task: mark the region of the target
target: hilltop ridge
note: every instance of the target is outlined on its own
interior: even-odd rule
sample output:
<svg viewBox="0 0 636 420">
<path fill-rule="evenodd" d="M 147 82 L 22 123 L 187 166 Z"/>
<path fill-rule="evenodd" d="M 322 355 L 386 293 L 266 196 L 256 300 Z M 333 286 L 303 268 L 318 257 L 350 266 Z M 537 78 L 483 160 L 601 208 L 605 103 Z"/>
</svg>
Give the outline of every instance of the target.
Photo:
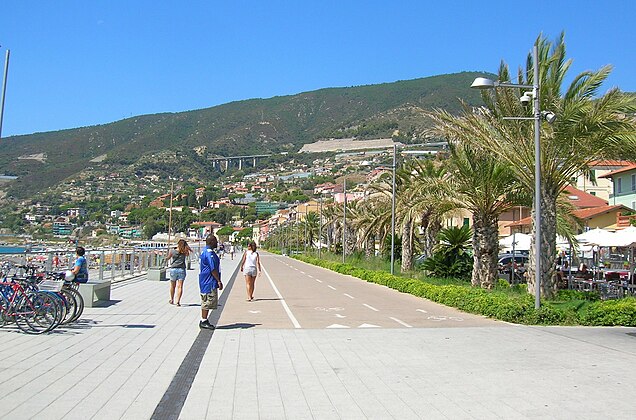
<svg viewBox="0 0 636 420">
<path fill-rule="evenodd" d="M 0 173 L 19 178 L 0 186 L 9 197 L 27 198 L 46 190 L 89 169 L 115 170 L 121 166 L 130 166 L 144 159 L 147 163 L 155 155 L 178 155 L 180 167 L 191 166 L 186 170 L 203 177 L 211 175 L 206 163 L 209 157 L 251 154 L 266 154 L 297 151 L 304 145 L 321 139 L 340 138 L 395 138 L 404 143 L 424 141 L 423 134 L 429 124 L 422 111 L 439 107 L 457 113 L 461 107 L 460 97 L 469 105 L 482 104 L 479 92 L 468 88 L 473 79 L 484 73 L 464 72 L 403 81 L 354 87 L 328 88 L 286 96 L 238 101 L 200 110 L 137 116 L 107 124 L 5 138 L 0 161 Z M 166 168 L 166 174 L 182 177 L 181 168 Z"/>
</svg>

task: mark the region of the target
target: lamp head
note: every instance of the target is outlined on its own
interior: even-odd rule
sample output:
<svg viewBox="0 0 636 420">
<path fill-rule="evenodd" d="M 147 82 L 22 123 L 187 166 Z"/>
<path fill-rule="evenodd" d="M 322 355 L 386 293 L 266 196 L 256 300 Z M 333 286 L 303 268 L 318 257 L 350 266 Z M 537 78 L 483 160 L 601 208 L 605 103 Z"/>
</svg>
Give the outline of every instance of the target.
<svg viewBox="0 0 636 420">
<path fill-rule="evenodd" d="M 557 118 L 556 114 L 550 111 L 542 111 L 542 116 L 549 124 L 553 124 L 554 122 Z"/>
<path fill-rule="evenodd" d="M 477 77 L 471 85 L 470 87 L 472 88 L 479 89 L 493 89 L 495 86 L 495 82 L 492 80 L 487 78 L 481 77 Z"/>
</svg>

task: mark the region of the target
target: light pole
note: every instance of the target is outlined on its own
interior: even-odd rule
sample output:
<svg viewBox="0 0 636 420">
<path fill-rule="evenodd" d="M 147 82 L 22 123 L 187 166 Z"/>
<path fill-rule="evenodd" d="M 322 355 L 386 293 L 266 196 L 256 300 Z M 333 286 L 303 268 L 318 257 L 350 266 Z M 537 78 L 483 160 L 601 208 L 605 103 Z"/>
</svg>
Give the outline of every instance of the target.
<svg viewBox="0 0 636 420">
<path fill-rule="evenodd" d="M 542 275 L 541 268 L 541 161 L 540 134 L 541 120 L 542 116 L 550 123 L 554 122 L 556 116 L 551 112 L 547 111 L 542 113 L 540 109 L 539 90 L 539 71 L 538 46 L 536 43 L 533 48 L 534 72 L 534 79 L 532 85 L 517 84 L 495 81 L 490 79 L 477 77 L 472 84 L 470 88 L 483 89 L 494 89 L 498 87 L 511 88 L 532 89 L 531 93 L 526 91 L 520 99 L 522 103 L 528 103 L 531 95 L 533 102 L 533 117 L 504 117 L 504 119 L 529 120 L 534 120 L 535 171 L 535 189 L 534 194 L 535 216 L 534 225 L 535 223 L 535 307 L 537 310 L 540 306 L 540 297 L 541 279 Z"/>
<path fill-rule="evenodd" d="M 393 146 L 393 154 L 392 177 L 392 209 L 391 218 L 391 259 L 390 274 L 393 275 L 394 273 L 394 260 L 395 238 L 395 218 L 396 196 L 395 198 L 396 190 L 396 154 L 397 146 L 395 143 Z"/>
<path fill-rule="evenodd" d="M 10 53 L 10 50 L 7 49 L 6 54 L 4 71 L 3 75 L 2 90 L 0 100 L 0 139 L 2 136 L 2 127 L 4 107 L 6 92 L 6 88 L 8 73 Z"/>
<path fill-rule="evenodd" d="M 322 194 L 321 192 L 320 201 L 320 210 L 319 223 L 318 244 L 318 258 L 321 259 L 322 237 L 322 221 L 323 223 L 322 214 Z"/>
<path fill-rule="evenodd" d="M 345 263 L 346 245 L 346 207 L 347 203 L 346 182 L 346 177 L 345 175 L 343 182 L 343 191 L 344 195 L 343 208 L 343 221 L 342 244 L 342 260 L 343 264 Z"/>
</svg>

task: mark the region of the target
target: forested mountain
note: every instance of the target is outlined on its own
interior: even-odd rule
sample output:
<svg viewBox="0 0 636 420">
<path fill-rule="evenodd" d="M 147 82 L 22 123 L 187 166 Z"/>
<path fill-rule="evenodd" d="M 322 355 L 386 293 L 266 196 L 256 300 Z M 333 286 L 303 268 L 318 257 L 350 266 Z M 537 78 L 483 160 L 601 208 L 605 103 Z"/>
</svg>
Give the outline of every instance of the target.
<svg viewBox="0 0 636 420">
<path fill-rule="evenodd" d="M 403 142 L 424 142 L 422 135 L 428 123 L 420 111 L 435 108 L 443 108 L 453 112 L 461 108 L 459 97 L 470 105 L 482 103 L 478 91 L 469 89 L 471 81 L 481 73 L 465 72 L 391 83 L 343 88 L 329 88 L 287 96 L 239 101 L 199 110 L 138 116 L 107 124 L 66 130 L 3 138 L 0 156 L 0 174 L 19 176 L 17 180 L 4 185 L 10 197 L 29 197 L 90 167 L 105 165 L 131 165 L 144 156 L 166 151 L 196 152 L 199 157 L 264 154 L 299 150 L 303 144 L 326 138 L 342 138 L 347 137 L 372 138 L 396 136 Z"/>
</svg>

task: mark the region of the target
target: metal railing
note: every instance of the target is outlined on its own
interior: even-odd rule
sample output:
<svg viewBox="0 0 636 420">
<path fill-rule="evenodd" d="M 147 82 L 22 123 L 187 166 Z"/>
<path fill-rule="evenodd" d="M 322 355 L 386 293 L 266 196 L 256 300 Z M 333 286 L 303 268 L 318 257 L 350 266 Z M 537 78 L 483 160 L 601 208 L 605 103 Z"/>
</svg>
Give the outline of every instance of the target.
<svg viewBox="0 0 636 420">
<path fill-rule="evenodd" d="M 166 267 L 167 248 L 163 247 L 155 248 L 125 247 L 117 247 L 115 248 L 104 248 L 86 249 L 85 257 L 88 263 L 90 281 L 96 278 L 100 281 L 120 279 L 145 274 L 149 269 Z M 27 250 L 21 253 L 6 253 L 0 254 L 0 261 L 10 261 L 15 264 L 24 265 L 35 265 L 46 271 L 63 271 L 71 269 L 76 259 L 75 249 L 49 249 L 47 250 Z"/>
</svg>

